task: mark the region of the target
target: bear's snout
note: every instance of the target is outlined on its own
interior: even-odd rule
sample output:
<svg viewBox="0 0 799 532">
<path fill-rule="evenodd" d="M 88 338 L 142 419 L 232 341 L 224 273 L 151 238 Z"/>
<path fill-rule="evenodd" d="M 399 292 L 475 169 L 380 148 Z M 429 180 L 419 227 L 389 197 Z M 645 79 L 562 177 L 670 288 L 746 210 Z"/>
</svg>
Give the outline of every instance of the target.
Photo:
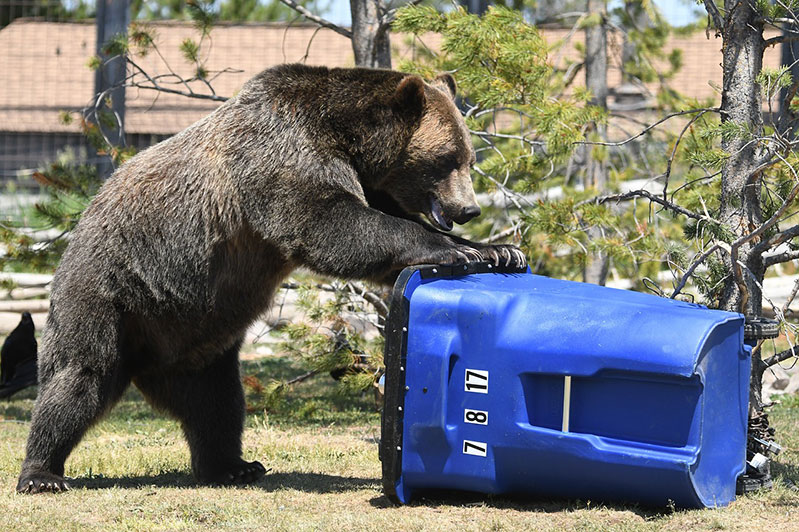
<svg viewBox="0 0 799 532">
<path fill-rule="evenodd" d="M 477 217 L 481 214 L 481 209 L 478 205 L 474 204 L 462 208 L 459 214 L 453 219 L 459 224 L 464 224 L 473 219 Z"/>
</svg>

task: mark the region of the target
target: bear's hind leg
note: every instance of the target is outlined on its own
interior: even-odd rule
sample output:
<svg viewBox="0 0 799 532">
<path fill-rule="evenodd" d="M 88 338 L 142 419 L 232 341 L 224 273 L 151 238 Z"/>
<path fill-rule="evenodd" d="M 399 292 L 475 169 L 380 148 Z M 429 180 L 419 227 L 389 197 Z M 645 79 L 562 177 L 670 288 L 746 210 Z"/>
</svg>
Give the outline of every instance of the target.
<svg viewBox="0 0 799 532">
<path fill-rule="evenodd" d="M 67 335 L 72 341 L 50 331 L 51 335 L 47 350 L 40 356 L 40 383 L 27 444 L 26 454 L 16 489 L 21 493 L 58 492 L 70 488 L 63 478 L 65 460 L 90 426 L 118 400 L 130 381 L 120 362 L 116 333 L 109 331 L 86 331 L 81 322 L 73 325 L 84 328 L 81 335 Z M 85 345 L 75 344 L 77 338 L 86 339 Z M 90 346 L 89 341 L 97 343 Z M 110 323 L 106 320 L 98 323 Z"/>
<path fill-rule="evenodd" d="M 242 484 L 255 482 L 267 472 L 258 461 L 247 462 L 242 459 L 241 436 L 243 431 L 245 404 L 239 369 L 238 352 L 240 346 L 239 342 L 226 351 L 213 363 L 199 371 L 191 371 L 148 373 L 134 378 L 134 383 L 154 405 L 171 413 L 180 421 L 191 452 L 192 471 L 199 482 L 207 484 Z"/>
</svg>

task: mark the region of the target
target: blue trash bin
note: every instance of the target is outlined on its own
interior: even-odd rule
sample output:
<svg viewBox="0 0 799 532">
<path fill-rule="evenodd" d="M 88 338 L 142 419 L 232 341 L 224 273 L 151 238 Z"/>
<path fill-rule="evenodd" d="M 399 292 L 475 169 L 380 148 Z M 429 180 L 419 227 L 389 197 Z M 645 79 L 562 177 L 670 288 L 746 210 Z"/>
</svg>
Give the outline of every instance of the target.
<svg viewBox="0 0 799 532">
<path fill-rule="evenodd" d="M 429 266 L 404 269 L 396 284 L 386 329 L 386 368 L 381 450 L 384 492 L 395 502 L 408 503 L 417 493 L 428 490 L 462 490 L 484 493 L 526 493 L 584 499 L 628 501 L 660 506 L 711 507 L 726 505 L 735 499 L 736 478 L 745 471 L 750 347 L 743 343 L 744 316 L 652 295 L 542 277 L 528 273 L 494 273 L 490 264 L 459 266 Z"/>
</svg>

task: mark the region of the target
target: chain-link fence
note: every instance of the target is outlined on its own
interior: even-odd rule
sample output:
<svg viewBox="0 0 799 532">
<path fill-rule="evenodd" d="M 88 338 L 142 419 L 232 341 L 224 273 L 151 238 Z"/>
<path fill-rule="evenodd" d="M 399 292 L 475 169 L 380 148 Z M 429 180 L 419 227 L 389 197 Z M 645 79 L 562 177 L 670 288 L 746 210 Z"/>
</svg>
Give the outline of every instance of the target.
<svg viewBox="0 0 799 532">
<path fill-rule="evenodd" d="M 59 0 L 0 0 L 0 177 L 3 183 L 15 182 L 24 187 L 34 186 L 30 176 L 42 163 L 70 153 L 85 160 L 92 159 L 87 143 L 80 133 L 59 123 L 59 110 L 81 107 L 91 97 L 92 79 L 75 66 L 81 65 L 93 51 L 92 27 L 90 23 L 70 24 L 74 29 L 69 35 L 63 30 L 70 15 Z"/>
<path fill-rule="evenodd" d="M 89 64 L 97 53 L 98 26 L 94 17 L 95 6 L 67 0 L 0 0 L 0 185 L 33 190 L 38 186 L 32 175 L 59 159 L 100 165 L 107 157 L 93 148 L 82 131 L 81 122 L 101 86 Z M 232 96 L 245 81 L 265 68 L 280 63 L 297 61 L 328 66 L 351 66 L 353 62 L 349 40 L 331 31 L 300 23 L 235 23 L 216 21 L 210 34 L 204 34 L 187 16 L 180 20 L 134 21 L 134 28 L 153 38 L 148 46 L 130 39 L 131 51 L 125 74 L 124 121 L 124 145 L 142 149 L 179 131 L 211 111 L 227 97 Z M 188 41 L 197 46 L 196 58 L 190 60 L 186 52 Z"/>
</svg>

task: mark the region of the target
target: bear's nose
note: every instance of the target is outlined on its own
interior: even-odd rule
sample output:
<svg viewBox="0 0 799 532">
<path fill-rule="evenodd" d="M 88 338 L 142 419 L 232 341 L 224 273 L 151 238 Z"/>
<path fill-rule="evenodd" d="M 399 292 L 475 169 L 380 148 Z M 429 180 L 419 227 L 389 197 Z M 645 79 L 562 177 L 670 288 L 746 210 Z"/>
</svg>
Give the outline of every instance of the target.
<svg viewBox="0 0 799 532">
<path fill-rule="evenodd" d="M 460 217 L 459 223 L 465 223 L 470 220 L 477 217 L 481 214 L 481 208 L 477 205 L 472 205 L 463 208 L 461 212 Z"/>
</svg>

